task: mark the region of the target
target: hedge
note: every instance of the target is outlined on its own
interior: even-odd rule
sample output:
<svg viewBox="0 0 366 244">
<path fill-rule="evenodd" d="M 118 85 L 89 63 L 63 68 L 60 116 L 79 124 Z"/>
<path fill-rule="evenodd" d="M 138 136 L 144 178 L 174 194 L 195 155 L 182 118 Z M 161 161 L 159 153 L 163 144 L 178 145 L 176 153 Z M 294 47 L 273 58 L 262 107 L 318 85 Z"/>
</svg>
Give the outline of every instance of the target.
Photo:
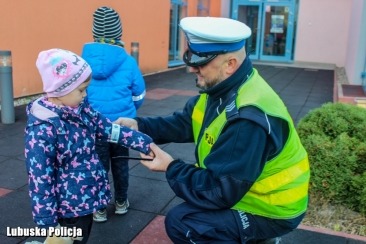
<svg viewBox="0 0 366 244">
<path fill-rule="evenodd" d="M 299 136 L 309 156 L 311 174 L 309 194 L 319 194 L 327 200 L 334 203 L 344 204 L 352 209 L 365 215 L 366 213 L 366 113 L 366 109 L 349 104 L 337 103 L 327 103 L 321 107 L 310 111 L 307 115 L 300 120 L 297 126 Z"/>
</svg>

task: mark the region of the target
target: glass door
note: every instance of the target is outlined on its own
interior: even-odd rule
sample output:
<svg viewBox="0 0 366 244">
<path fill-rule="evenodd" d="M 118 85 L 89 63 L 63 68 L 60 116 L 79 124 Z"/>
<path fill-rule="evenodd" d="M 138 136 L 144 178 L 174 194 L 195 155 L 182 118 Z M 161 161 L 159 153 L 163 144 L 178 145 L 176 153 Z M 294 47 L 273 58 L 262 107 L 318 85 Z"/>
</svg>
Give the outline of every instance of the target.
<svg viewBox="0 0 366 244">
<path fill-rule="evenodd" d="M 169 60 L 168 67 L 173 67 L 184 64 L 182 60 L 182 56 L 183 42 L 182 44 L 183 37 L 181 34 L 179 27 L 179 22 L 182 17 L 186 16 L 186 7 L 187 5 L 185 0 L 171 0 L 170 19 L 169 42 Z"/>
<path fill-rule="evenodd" d="M 267 61 L 283 61 L 287 62 L 292 60 L 293 49 L 294 13 L 295 5 L 294 1 L 288 0 L 234 0 L 233 5 L 233 18 L 238 20 L 248 25 L 252 30 L 252 35 L 246 42 L 246 48 L 253 60 L 257 59 Z"/>
<path fill-rule="evenodd" d="M 293 37 L 293 10 L 291 10 L 290 4 L 278 3 L 265 3 L 264 5 L 263 26 L 261 44 L 261 52 L 260 59 L 264 60 L 277 61 L 289 61 L 292 59 Z"/>
<path fill-rule="evenodd" d="M 260 41 L 260 34 L 262 14 L 262 5 L 258 3 L 249 3 L 246 5 L 239 5 L 237 11 L 237 19 L 250 27 L 252 31 L 252 35 L 246 40 L 246 49 L 247 53 L 250 53 L 251 58 L 255 59 L 259 59 L 259 55 L 260 51 L 259 47 Z"/>
</svg>

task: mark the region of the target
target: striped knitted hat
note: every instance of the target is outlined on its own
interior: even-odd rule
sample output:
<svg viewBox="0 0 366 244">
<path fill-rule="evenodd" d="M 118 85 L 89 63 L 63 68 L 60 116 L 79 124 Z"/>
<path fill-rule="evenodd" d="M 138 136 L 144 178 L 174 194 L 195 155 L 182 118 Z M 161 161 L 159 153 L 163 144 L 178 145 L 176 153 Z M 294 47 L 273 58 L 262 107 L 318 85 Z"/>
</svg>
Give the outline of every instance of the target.
<svg viewBox="0 0 366 244">
<path fill-rule="evenodd" d="M 120 18 L 117 12 L 113 9 L 112 8 L 103 6 L 104 7 L 100 7 L 94 12 L 93 17 L 93 26 L 92 30 L 94 39 L 99 38 L 104 38 L 120 40 L 122 35 L 122 27 L 121 23 Z"/>
</svg>

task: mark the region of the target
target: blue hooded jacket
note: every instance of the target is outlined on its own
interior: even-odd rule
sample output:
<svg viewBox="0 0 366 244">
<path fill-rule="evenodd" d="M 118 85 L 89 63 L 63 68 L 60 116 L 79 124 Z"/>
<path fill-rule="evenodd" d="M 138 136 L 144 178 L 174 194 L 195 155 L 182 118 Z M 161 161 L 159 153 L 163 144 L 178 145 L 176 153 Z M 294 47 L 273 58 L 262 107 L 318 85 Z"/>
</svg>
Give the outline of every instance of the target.
<svg viewBox="0 0 366 244">
<path fill-rule="evenodd" d="M 92 77 L 91 82 L 87 90 L 87 98 L 92 107 L 114 122 L 118 117 L 128 117 L 132 118 L 136 116 L 136 111 L 142 104 L 146 93 L 145 88 L 145 82 L 137 64 L 134 58 L 132 57 L 120 46 L 95 42 L 84 44 L 82 53 L 82 57 L 88 62 L 92 69 Z"/>
</svg>

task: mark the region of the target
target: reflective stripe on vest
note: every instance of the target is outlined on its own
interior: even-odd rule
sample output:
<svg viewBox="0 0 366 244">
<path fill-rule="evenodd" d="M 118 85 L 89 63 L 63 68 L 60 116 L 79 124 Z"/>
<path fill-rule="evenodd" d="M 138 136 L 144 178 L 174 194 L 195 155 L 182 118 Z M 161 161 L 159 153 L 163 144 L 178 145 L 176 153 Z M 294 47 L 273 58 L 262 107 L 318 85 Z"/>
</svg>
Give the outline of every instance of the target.
<svg viewBox="0 0 366 244">
<path fill-rule="evenodd" d="M 300 141 L 291 118 L 283 102 L 267 83 L 259 75 L 255 68 L 252 75 L 240 88 L 236 100 L 236 105 L 237 109 L 246 106 L 255 106 L 269 115 L 281 118 L 289 122 L 289 137 L 282 151 L 274 158 L 266 163 L 262 173 L 248 192 L 233 208 L 239 210 L 263 216 L 281 219 L 292 218 L 304 213 L 307 207 L 308 195 L 308 185 L 310 174 L 307 154 Z M 198 148 L 198 163 L 200 167 L 205 168 L 204 161 L 219 136 L 227 121 L 226 114 L 224 110 L 205 130 L 200 141 L 197 140 L 202 126 L 204 114 L 207 98 L 207 94 L 202 94 L 196 104 L 193 111 L 192 118 L 193 131 L 196 144 Z"/>
</svg>

